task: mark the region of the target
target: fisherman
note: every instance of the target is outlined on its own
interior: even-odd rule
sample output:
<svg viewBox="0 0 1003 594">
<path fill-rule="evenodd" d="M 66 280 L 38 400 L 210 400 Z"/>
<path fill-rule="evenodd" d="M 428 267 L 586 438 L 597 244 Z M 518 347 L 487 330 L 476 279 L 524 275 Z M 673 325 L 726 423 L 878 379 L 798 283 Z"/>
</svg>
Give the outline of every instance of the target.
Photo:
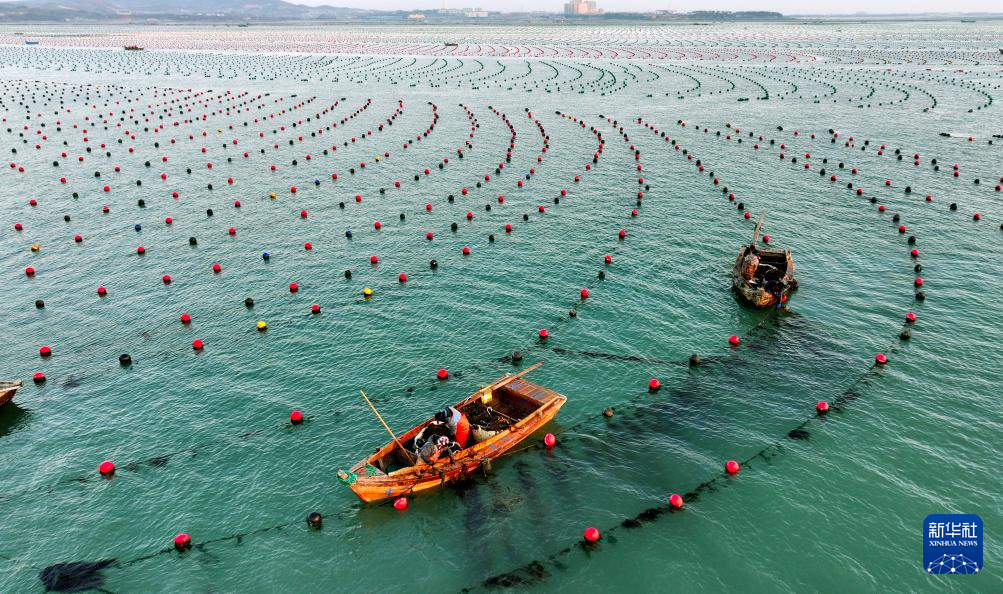
<svg viewBox="0 0 1003 594">
<path fill-rule="evenodd" d="M 449 446 L 452 441 L 450 437 L 450 429 L 445 423 L 434 420 L 423 428 L 415 438 L 414 443 L 416 456 L 419 463 L 433 464 L 439 458 L 444 451 L 449 453 Z"/>
<path fill-rule="evenodd" d="M 760 260 L 759 253 L 755 246 L 750 246 L 745 257 L 742 262 L 742 276 L 748 283 L 754 283 L 756 272 L 759 266 Z"/>
<path fill-rule="evenodd" d="M 451 462 L 453 462 L 453 454 L 460 450 L 458 444 L 445 435 L 439 435 L 435 436 L 430 436 L 416 451 L 418 462 L 432 465 L 444 454 L 448 456 Z"/>
<path fill-rule="evenodd" d="M 454 407 L 450 406 L 436 413 L 435 420 L 441 423 L 445 423 L 449 428 L 455 441 L 461 449 L 466 448 L 470 433 L 470 425 L 469 421 L 465 415 Z"/>
</svg>

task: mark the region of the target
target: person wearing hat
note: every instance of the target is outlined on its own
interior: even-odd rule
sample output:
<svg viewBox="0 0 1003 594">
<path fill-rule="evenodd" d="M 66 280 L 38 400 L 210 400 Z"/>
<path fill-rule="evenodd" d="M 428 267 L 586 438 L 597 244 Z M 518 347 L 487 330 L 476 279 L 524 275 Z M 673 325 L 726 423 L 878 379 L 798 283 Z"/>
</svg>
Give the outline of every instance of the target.
<svg viewBox="0 0 1003 594">
<path fill-rule="evenodd" d="M 442 423 L 446 423 L 455 441 L 461 449 L 466 448 L 470 435 L 470 425 L 469 421 L 465 415 L 454 407 L 450 406 L 436 413 L 435 420 Z"/>
</svg>

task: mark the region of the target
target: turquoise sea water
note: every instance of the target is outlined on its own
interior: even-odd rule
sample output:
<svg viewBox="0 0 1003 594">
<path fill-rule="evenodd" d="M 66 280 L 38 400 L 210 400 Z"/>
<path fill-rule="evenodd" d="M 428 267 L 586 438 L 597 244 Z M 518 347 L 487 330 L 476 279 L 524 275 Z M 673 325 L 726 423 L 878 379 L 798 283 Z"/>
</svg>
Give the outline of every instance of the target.
<svg viewBox="0 0 1003 594">
<path fill-rule="evenodd" d="M 112 561 L 85 584 L 113 592 L 182 591 L 574 591 L 1000 591 L 998 478 L 1003 215 L 1001 126 L 999 24 L 890 25 L 557 28 L 367 29 L 136 30 L 112 37 L 84 27 L 35 28 L 36 48 L 5 30 L 0 55 L 5 189 L 0 200 L 0 377 L 27 383 L 0 413 L 1 591 L 42 592 L 44 570 L 58 563 Z M 365 388 L 394 430 L 403 431 L 491 380 L 542 359 L 531 378 L 570 398 L 552 426 L 557 448 L 533 447 L 503 459 L 470 483 L 414 498 L 408 511 L 361 505 L 335 475 L 389 439 L 357 391 Z M 761 211 L 773 244 L 793 248 L 801 287 L 784 312 L 750 311 L 730 291 L 730 265 Z M 926 575 L 922 562 L 922 519 L 930 513 L 976 513 L 986 525 L 985 571 L 965 578 Z M 170 545 L 176 533 L 189 532 L 197 548 L 180 555 Z M 593 525 L 604 535 L 597 547 L 582 547 L 582 531 Z M 312 532 L 303 519 L 311 510 L 324 513 L 324 529 Z M 908 342 L 898 338 L 909 310 L 919 316 Z M 688 499 L 681 513 L 664 511 L 671 492 Z M 95 470 L 107 458 L 119 467 L 110 481 Z M 729 458 L 744 463 L 734 478 L 721 470 Z M 113 50 L 130 41 L 151 48 L 141 53 Z M 288 425 L 293 408 L 305 412 L 306 424 Z M 817 418 L 814 405 L 824 399 L 835 409 Z M 660 378 L 663 390 L 647 394 L 648 378 Z M 446 35 L 463 45 L 443 56 Z M 915 299 L 917 275 L 928 298 Z M 696 352 L 706 364 L 685 365 Z"/>
</svg>

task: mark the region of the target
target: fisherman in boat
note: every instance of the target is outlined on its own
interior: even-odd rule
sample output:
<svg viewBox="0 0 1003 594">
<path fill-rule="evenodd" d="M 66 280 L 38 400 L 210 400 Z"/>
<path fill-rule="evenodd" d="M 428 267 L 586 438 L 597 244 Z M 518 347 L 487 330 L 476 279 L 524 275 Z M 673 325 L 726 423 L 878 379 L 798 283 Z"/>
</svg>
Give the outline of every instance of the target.
<svg viewBox="0 0 1003 594">
<path fill-rule="evenodd" d="M 742 277 L 751 284 L 755 282 L 755 276 L 760 263 L 760 259 L 758 251 L 754 246 L 750 246 L 742 263 Z"/>
<path fill-rule="evenodd" d="M 433 464 L 444 452 L 451 457 L 453 451 L 459 451 L 459 446 L 453 441 L 449 427 L 443 422 L 434 420 L 420 431 L 414 440 L 415 454 L 419 463 Z"/>
<path fill-rule="evenodd" d="M 458 444 L 445 435 L 433 435 L 428 438 L 416 451 L 418 463 L 433 464 L 444 454 L 448 456 L 451 462 L 453 462 L 453 454 L 460 450 Z"/>
<path fill-rule="evenodd" d="M 448 426 L 455 442 L 459 445 L 461 449 L 466 448 L 470 433 L 470 422 L 464 414 L 454 407 L 450 406 L 436 413 L 435 420 Z"/>
</svg>

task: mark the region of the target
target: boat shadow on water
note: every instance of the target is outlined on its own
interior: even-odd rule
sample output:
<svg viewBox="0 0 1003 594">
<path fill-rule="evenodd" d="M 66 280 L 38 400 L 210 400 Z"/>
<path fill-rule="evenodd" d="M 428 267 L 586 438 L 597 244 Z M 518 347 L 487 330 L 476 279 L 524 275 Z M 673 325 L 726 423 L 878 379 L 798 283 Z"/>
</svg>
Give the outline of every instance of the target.
<svg viewBox="0 0 1003 594">
<path fill-rule="evenodd" d="M 26 427 L 31 417 L 31 413 L 14 402 L 10 402 L 0 408 L 0 438 L 10 435 Z"/>
</svg>

